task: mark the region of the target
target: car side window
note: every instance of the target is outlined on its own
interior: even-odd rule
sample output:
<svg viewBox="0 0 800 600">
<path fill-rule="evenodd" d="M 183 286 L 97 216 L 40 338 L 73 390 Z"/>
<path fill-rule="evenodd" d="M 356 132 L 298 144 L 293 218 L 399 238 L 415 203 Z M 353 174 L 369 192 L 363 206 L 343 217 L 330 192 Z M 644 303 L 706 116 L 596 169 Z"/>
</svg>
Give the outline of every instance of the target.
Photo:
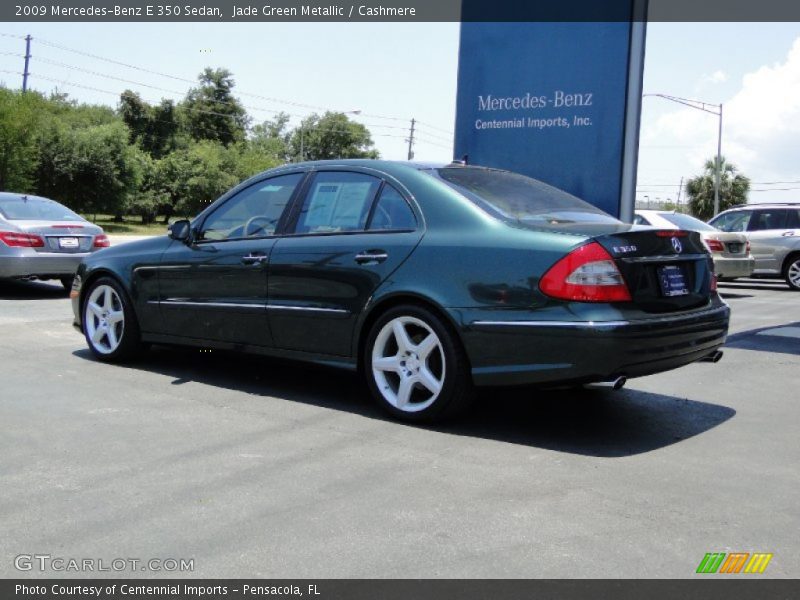
<svg viewBox="0 0 800 600">
<path fill-rule="evenodd" d="M 800 229 L 800 209 L 792 209 L 787 211 L 788 212 L 788 216 L 786 225 L 787 229 Z"/>
<path fill-rule="evenodd" d="M 635 215 L 633 219 L 633 224 L 638 225 L 645 225 L 650 226 L 651 224 L 643 216 L 639 215 Z"/>
<path fill-rule="evenodd" d="M 368 230 L 412 230 L 416 228 L 416 219 L 411 208 L 401 194 L 391 185 L 386 184 L 383 188 L 378 199 L 368 226 Z"/>
<path fill-rule="evenodd" d="M 262 237 L 274 234 L 279 221 L 297 185 L 304 176 L 300 172 L 276 177 L 259 182 L 239 192 L 211 214 L 203 224 L 199 239 L 204 240 L 218 241 L 251 237 Z"/>
<path fill-rule="evenodd" d="M 305 197 L 297 222 L 295 233 L 329 233 L 364 230 L 373 200 L 381 181 L 377 178 L 362 173 L 332 171 L 317 173 Z"/>
<path fill-rule="evenodd" d="M 786 229 L 788 213 L 785 209 L 766 209 L 756 211 L 751 220 L 748 229 L 750 231 L 757 231 L 781 229 Z"/>
<path fill-rule="evenodd" d="M 737 211 L 721 215 L 710 222 L 711 225 L 724 232 L 743 232 L 748 230 L 748 225 L 751 219 L 751 211 Z"/>
</svg>

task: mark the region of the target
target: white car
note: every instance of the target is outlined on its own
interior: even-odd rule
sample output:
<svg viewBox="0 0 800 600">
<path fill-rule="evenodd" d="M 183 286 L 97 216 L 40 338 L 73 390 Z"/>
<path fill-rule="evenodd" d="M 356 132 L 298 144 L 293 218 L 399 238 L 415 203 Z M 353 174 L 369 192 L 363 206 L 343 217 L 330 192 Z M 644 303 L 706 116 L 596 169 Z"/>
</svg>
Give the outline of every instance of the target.
<svg viewBox="0 0 800 600">
<path fill-rule="evenodd" d="M 646 210 L 635 210 L 634 224 L 647 225 L 663 229 L 679 229 L 699 232 L 705 244 L 712 256 L 716 275 L 721 279 L 732 279 L 740 277 L 748 277 L 752 274 L 755 267 L 755 260 L 750 251 L 750 243 L 745 234 L 734 232 L 724 232 L 692 216 L 674 211 Z"/>
</svg>

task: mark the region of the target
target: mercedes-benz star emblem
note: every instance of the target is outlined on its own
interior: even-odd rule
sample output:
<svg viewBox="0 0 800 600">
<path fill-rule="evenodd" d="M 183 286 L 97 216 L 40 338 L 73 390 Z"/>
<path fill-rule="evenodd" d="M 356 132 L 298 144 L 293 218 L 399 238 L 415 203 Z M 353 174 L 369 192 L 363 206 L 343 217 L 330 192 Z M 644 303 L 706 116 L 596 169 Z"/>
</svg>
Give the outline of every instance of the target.
<svg viewBox="0 0 800 600">
<path fill-rule="evenodd" d="M 681 253 L 682 251 L 682 245 L 679 239 L 675 237 L 672 237 L 671 240 L 672 245 L 676 253 Z"/>
</svg>

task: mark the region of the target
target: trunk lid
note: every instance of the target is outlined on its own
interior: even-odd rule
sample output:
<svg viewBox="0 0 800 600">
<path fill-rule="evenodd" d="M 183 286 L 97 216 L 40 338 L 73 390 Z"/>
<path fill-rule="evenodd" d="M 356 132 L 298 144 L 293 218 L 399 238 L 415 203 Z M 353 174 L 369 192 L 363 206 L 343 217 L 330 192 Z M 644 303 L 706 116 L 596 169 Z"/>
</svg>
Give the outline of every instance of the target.
<svg viewBox="0 0 800 600">
<path fill-rule="evenodd" d="M 611 232 L 592 238 L 610 254 L 628 286 L 633 303 L 643 311 L 659 313 L 685 310 L 707 304 L 710 299 L 713 263 L 699 233 L 668 229 L 640 229 L 632 228 L 626 231 Z"/>
<path fill-rule="evenodd" d="M 44 246 L 35 248 L 36 252 L 59 253 L 71 254 L 91 252 L 95 236 L 103 233 L 102 228 L 86 221 L 80 222 L 72 221 L 56 222 L 50 221 L 16 220 L 10 222 L 21 232 L 38 235 L 44 239 Z"/>
<path fill-rule="evenodd" d="M 704 240 L 716 240 L 723 244 L 723 250 L 717 253 L 727 258 L 742 258 L 747 256 L 747 238 L 744 233 L 732 232 L 707 232 L 703 234 Z"/>
</svg>

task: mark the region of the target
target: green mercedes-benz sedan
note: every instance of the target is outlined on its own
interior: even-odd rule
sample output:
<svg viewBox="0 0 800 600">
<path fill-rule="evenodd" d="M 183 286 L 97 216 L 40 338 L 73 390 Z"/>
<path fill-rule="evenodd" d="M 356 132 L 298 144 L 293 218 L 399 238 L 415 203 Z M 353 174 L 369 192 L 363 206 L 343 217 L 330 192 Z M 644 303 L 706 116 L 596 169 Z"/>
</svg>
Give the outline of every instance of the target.
<svg viewBox="0 0 800 600">
<path fill-rule="evenodd" d="M 98 360 L 125 361 L 149 343 L 190 345 L 260 353 L 360 370 L 377 402 L 397 418 L 426 421 L 453 414 L 467 406 L 476 385 L 623 385 L 625 378 L 653 374 L 701 360 L 718 360 L 728 330 L 729 308 L 718 296 L 710 257 L 697 233 L 627 225 L 571 195 L 525 176 L 500 170 L 454 164 L 445 166 L 367 160 L 344 160 L 290 164 L 252 177 L 213 202 L 194 219 L 174 222 L 166 236 L 106 249 L 84 258 L 71 293 L 76 323 Z"/>
</svg>

